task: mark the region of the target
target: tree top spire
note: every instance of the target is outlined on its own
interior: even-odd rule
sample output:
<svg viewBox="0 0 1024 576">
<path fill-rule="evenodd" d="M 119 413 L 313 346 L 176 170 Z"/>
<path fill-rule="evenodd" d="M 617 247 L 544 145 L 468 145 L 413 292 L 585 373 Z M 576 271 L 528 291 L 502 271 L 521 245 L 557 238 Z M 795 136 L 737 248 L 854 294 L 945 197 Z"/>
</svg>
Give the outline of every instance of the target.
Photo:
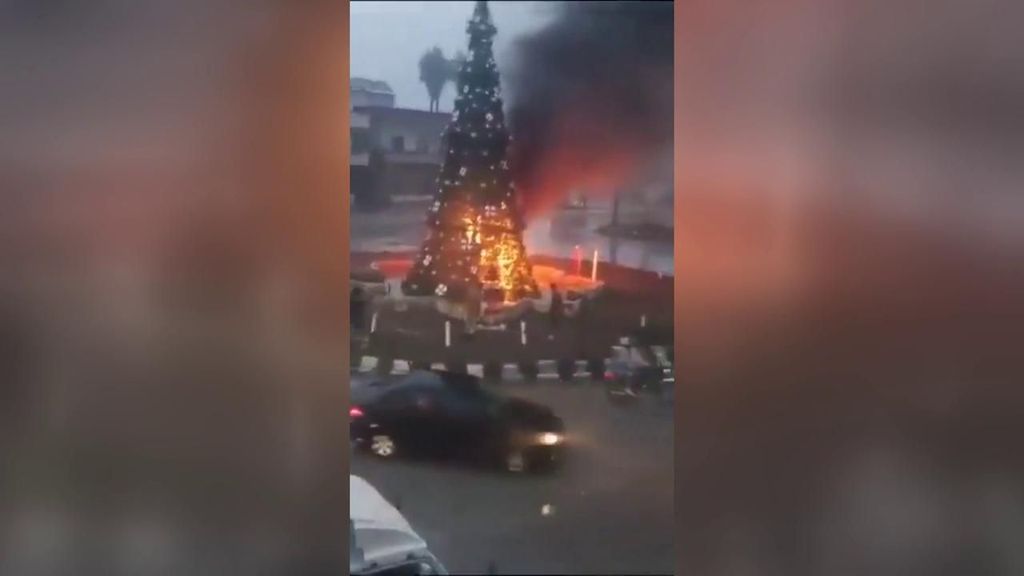
<svg viewBox="0 0 1024 576">
<path fill-rule="evenodd" d="M 479 0 L 475 3 L 474 14 L 473 20 L 479 20 L 487 22 L 490 22 L 489 8 L 486 0 Z"/>
<path fill-rule="evenodd" d="M 471 38 L 471 43 L 479 39 L 490 40 L 496 33 L 496 29 L 492 21 L 487 2 L 485 0 L 481 0 L 476 2 L 473 14 L 468 23 L 467 30 Z"/>
</svg>

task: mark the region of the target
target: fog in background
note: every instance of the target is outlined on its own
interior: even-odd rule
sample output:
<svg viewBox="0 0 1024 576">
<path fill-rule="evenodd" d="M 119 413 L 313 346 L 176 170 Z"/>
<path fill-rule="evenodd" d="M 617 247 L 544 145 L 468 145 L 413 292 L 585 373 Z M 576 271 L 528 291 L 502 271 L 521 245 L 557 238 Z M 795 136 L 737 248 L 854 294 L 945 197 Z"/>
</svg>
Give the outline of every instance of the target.
<svg viewBox="0 0 1024 576">
<path fill-rule="evenodd" d="M 678 538 L 681 570 L 703 575 L 1016 574 L 1024 573 L 1024 464 L 1018 440 L 1024 435 L 1021 354 L 1024 282 L 1024 138 L 1018 104 L 1024 95 L 1019 3 L 990 1 L 971 3 L 830 0 L 825 2 L 688 2 L 677 5 L 677 308 L 683 393 L 677 416 Z"/>
<path fill-rule="evenodd" d="M 509 127 L 515 139 L 510 149 L 511 167 L 528 217 L 544 213 L 559 205 L 573 190 L 585 190 L 592 196 L 608 196 L 615 191 L 636 192 L 652 184 L 668 189 L 671 178 L 673 45 L 672 2 L 498 2 L 488 3 L 498 32 L 493 47 L 502 82 L 503 96 Z M 387 81 L 396 94 L 396 107 L 428 108 L 426 88 L 419 80 L 418 58 L 431 46 L 438 45 L 448 57 L 467 49 L 466 27 L 474 2 L 354 2 L 351 6 L 351 75 Z M 453 108 L 455 85 L 449 82 L 441 98 L 442 112 Z"/>
<path fill-rule="evenodd" d="M 551 5 L 556 17 L 516 44 L 513 61 L 506 73 L 508 119 L 514 136 L 511 168 L 527 217 L 558 207 L 571 190 L 587 190 L 592 196 L 623 191 L 635 191 L 645 184 L 659 184 L 665 192 L 671 192 L 671 154 L 673 143 L 673 2 L 568 2 Z"/>
<path fill-rule="evenodd" d="M 385 81 L 395 90 L 397 107 L 427 110 L 429 101 L 425 85 L 419 81 L 419 58 L 436 44 L 449 59 L 459 50 L 466 52 L 468 44 L 466 26 L 472 14 L 474 1 L 412 1 L 406 2 L 358 1 L 350 3 L 350 55 L 351 75 Z M 506 70 L 513 60 L 514 43 L 523 35 L 535 31 L 553 18 L 557 3 L 539 2 L 496 1 L 488 3 L 498 31 L 494 43 L 495 58 L 500 71 Z M 448 83 L 440 99 L 440 111 L 453 111 L 455 91 L 454 83 Z"/>
</svg>

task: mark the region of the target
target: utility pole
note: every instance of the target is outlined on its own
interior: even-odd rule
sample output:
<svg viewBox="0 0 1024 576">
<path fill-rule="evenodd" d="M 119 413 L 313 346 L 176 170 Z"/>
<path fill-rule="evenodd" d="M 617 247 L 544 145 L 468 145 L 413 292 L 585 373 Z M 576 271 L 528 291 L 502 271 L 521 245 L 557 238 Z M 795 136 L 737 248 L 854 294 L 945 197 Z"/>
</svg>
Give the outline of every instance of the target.
<svg viewBox="0 0 1024 576">
<path fill-rule="evenodd" d="M 620 192 L 617 188 L 613 196 L 612 208 L 611 225 L 612 230 L 616 233 L 619 225 L 619 216 L 620 196 Z"/>
</svg>

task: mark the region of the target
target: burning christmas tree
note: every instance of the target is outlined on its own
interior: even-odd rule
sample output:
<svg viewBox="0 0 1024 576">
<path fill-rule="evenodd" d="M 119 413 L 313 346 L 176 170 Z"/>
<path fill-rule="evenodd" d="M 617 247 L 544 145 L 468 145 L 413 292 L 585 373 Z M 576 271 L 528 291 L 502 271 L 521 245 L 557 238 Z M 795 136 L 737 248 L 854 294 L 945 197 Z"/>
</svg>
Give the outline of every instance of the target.
<svg viewBox="0 0 1024 576">
<path fill-rule="evenodd" d="M 510 138 L 505 123 L 497 68 L 493 57 L 492 44 L 496 32 L 485 1 L 479 1 L 468 24 L 469 54 L 457 77 L 457 96 L 452 119 L 443 136 L 447 151 L 437 182 L 437 193 L 428 215 L 428 234 L 403 286 L 405 294 L 421 296 L 434 295 L 458 301 L 479 293 L 484 301 L 512 303 L 537 294 L 522 239 L 524 226 L 514 186 L 511 180 L 506 153 Z"/>
</svg>

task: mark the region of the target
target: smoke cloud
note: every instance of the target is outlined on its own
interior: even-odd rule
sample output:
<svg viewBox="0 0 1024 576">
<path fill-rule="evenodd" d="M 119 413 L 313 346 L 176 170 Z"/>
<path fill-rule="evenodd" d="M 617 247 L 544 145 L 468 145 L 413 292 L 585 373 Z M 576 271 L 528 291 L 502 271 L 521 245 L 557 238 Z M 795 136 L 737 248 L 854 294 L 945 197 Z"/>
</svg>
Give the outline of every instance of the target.
<svg viewBox="0 0 1024 576">
<path fill-rule="evenodd" d="M 513 135 L 513 171 L 528 217 L 559 203 L 573 188 L 607 189 L 620 185 L 643 169 L 646 161 L 671 150 L 673 134 L 673 3 L 660 2 L 570 2 L 563 5 L 549 26 L 520 40 L 507 78 L 510 122 Z"/>
</svg>

